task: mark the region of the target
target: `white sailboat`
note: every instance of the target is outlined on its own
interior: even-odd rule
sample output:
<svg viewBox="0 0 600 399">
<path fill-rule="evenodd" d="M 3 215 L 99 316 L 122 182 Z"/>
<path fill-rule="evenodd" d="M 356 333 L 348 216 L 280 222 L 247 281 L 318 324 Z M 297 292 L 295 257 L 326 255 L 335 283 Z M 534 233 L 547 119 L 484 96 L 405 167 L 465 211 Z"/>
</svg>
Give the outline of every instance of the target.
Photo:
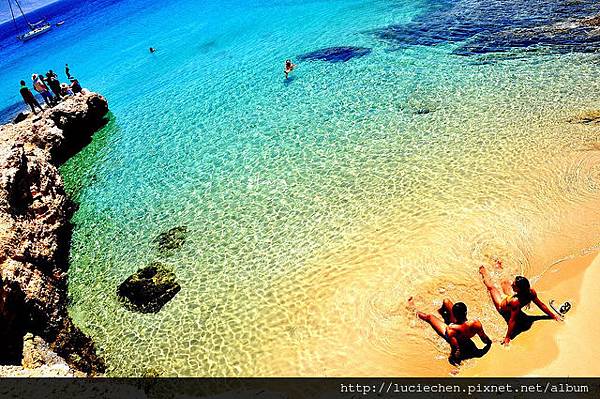
<svg viewBox="0 0 600 399">
<path fill-rule="evenodd" d="M 45 33 L 51 29 L 52 25 L 48 22 L 44 20 L 39 21 L 35 23 L 30 23 L 22 9 L 21 5 L 18 0 L 13 0 L 29 28 L 30 29 L 26 32 L 17 36 L 18 39 L 22 41 L 26 41 Z M 12 18 L 18 33 L 19 29 L 16 20 L 11 0 L 8 0 L 8 2 L 12 17 Z"/>
</svg>

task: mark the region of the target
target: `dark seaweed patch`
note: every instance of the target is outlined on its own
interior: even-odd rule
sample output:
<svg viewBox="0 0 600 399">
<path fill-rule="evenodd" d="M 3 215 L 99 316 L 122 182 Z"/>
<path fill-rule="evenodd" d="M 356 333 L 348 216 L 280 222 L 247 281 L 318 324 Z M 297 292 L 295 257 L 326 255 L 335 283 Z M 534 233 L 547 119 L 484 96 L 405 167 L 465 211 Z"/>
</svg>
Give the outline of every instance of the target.
<svg viewBox="0 0 600 399">
<path fill-rule="evenodd" d="M 373 51 L 369 48 L 359 47 L 344 46 L 342 47 L 333 47 L 321 49 L 298 56 L 297 59 L 302 61 L 304 60 L 313 61 L 342 62 L 346 62 L 354 58 L 359 58 L 369 54 Z"/>
<path fill-rule="evenodd" d="M 160 252 L 165 253 L 178 249 L 184 244 L 187 238 L 188 232 L 187 226 L 179 226 L 162 233 L 154 240 L 157 244 Z"/>
<path fill-rule="evenodd" d="M 532 2 L 528 0 L 517 0 L 509 2 L 499 0 L 471 1 L 432 1 L 427 9 L 409 23 L 390 26 L 371 32 L 378 38 L 398 49 L 416 45 L 431 46 L 447 43 L 455 43 L 460 45 L 454 50 L 454 54 L 466 56 L 506 52 L 517 50 L 522 52 L 539 51 L 553 53 L 578 52 L 594 52 L 600 49 L 600 30 L 594 17 L 600 14 L 600 3 L 590 0 L 573 1 L 569 0 Z"/>
</svg>

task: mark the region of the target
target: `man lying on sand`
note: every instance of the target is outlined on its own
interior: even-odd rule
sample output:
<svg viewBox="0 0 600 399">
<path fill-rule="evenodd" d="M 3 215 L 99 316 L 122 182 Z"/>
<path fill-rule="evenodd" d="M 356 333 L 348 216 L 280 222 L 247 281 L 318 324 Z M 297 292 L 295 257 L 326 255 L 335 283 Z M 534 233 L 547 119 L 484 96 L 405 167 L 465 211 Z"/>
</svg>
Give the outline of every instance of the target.
<svg viewBox="0 0 600 399">
<path fill-rule="evenodd" d="M 517 276 L 512 283 L 508 280 L 503 280 L 500 284 L 503 294 L 494 286 L 489 273 L 483 264 L 479 269 L 484 284 L 487 288 L 494 304 L 497 310 L 508 323 L 508 329 L 502 345 L 507 345 L 520 333 L 529 330 L 535 321 L 543 319 L 553 319 L 559 321 L 560 317 L 552 312 L 539 298 L 535 290 L 531 288 L 528 279 L 522 276 Z M 532 301 L 547 315 L 543 316 L 532 316 L 525 314 L 522 310 L 523 307 L 528 306 Z M 502 265 L 500 261 L 496 261 L 496 267 L 501 269 Z"/>
<path fill-rule="evenodd" d="M 491 347 L 492 341 L 485 333 L 481 324 L 478 320 L 467 321 L 467 307 L 463 302 L 458 302 L 454 304 L 448 299 L 444 299 L 441 307 L 438 311 L 444 319 L 444 321 L 432 314 L 427 314 L 417 310 L 416 309 L 412 296 L 409 300 L 409 306 L 415 310 L 418 317 L 430 324 L 435 331 L 451 345 L 451 353 L 449 357 L 450 364 L 457 365 L 463 360 L 477 357 L 481 357 L 487 353 Z M 471 339 L 477 334 L 485 344 L 484 349 L 479 349 Z"/>
</svg>

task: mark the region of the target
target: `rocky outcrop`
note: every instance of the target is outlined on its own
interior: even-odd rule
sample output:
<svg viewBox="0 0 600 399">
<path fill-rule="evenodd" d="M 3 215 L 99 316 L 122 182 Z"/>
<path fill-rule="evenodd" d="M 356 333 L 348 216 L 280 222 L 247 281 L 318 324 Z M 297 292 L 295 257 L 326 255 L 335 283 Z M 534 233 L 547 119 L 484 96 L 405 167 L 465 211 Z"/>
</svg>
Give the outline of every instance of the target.
<svg viewBox="0 0 600 399">
<path fill-rule="evenodd" d="M 139 270 L 124 281 L 117 289 L 117 294 L 124 306 L 130 310 L 143 313 L 156 313 L 179 292 L 181 288 L 177 281 L 174 273 L 165 266 L 159 263 L 154 263 L 149 266 Z"/>
<path fill-rule="evenodd" d="M 67 198 L 57 166 L 89 141 L 92 135 L 104 122 L 109 107 L 103 97 L 94 93 L 84 93 L 69 99 L 37 116 L 30 115 L 20 123 L 0 126 L 0 362 L 6 364 L 19 364 L 22 359 L 23 340 L 26 330 L 44 339 L 50 349 L 65 359 L 72 368 L 92 374 L 104 372 L 104 363 L 96 355 L 93 344 L 73 323 L 67 313 L 67 275 L 71 228 L 69 221 L 75 206 Z"/>
<path fill-rule="evenodd" d="M 0 377 L 85 377 L 85 374 L 69 366 L 63 358 L 59 356 L 52 350 L 47 342 L 40 337 L 27 333 L 23 339 L 23 353 L 22 364 L 19 366 L 0 366 Z"/>
</svg>

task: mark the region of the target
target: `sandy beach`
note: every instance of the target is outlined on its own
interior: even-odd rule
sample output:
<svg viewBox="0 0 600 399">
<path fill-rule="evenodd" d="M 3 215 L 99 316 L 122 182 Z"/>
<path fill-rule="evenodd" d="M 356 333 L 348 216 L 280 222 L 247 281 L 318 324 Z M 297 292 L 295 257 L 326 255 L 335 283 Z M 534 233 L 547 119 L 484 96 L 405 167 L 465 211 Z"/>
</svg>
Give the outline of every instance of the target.
<svg viewBox="0 0 600 399">
<path fill-rule="evenodd" d="M 600 303 L 600 288 L 597 283 L 600 278 L 600 258 L 597 251 L 558 263 L 549 270 L 547 276 L 536 285 L 539 295 L 547 301 L 552 298 L 556 298 L 560 301 L 568 299 L 573 303 L 573 307 L 562 322 L 545 321 L 537 322 L 530 331 L 518 337 L 506 348 L 495 342 L 490 352 L 484 358 L 471 362 L 461 368 L 460 377 L 474 377 L 501 376 L 505 377 L 524 376 L 556 376 L 583 377 L 600 375 L 600 353 L 597 349 L 596 343 L 600 337 L 598 328 L 593 328 L 593 321 Z M 498 315 L 498 323 L 503 322 Z"/>
</svg>

